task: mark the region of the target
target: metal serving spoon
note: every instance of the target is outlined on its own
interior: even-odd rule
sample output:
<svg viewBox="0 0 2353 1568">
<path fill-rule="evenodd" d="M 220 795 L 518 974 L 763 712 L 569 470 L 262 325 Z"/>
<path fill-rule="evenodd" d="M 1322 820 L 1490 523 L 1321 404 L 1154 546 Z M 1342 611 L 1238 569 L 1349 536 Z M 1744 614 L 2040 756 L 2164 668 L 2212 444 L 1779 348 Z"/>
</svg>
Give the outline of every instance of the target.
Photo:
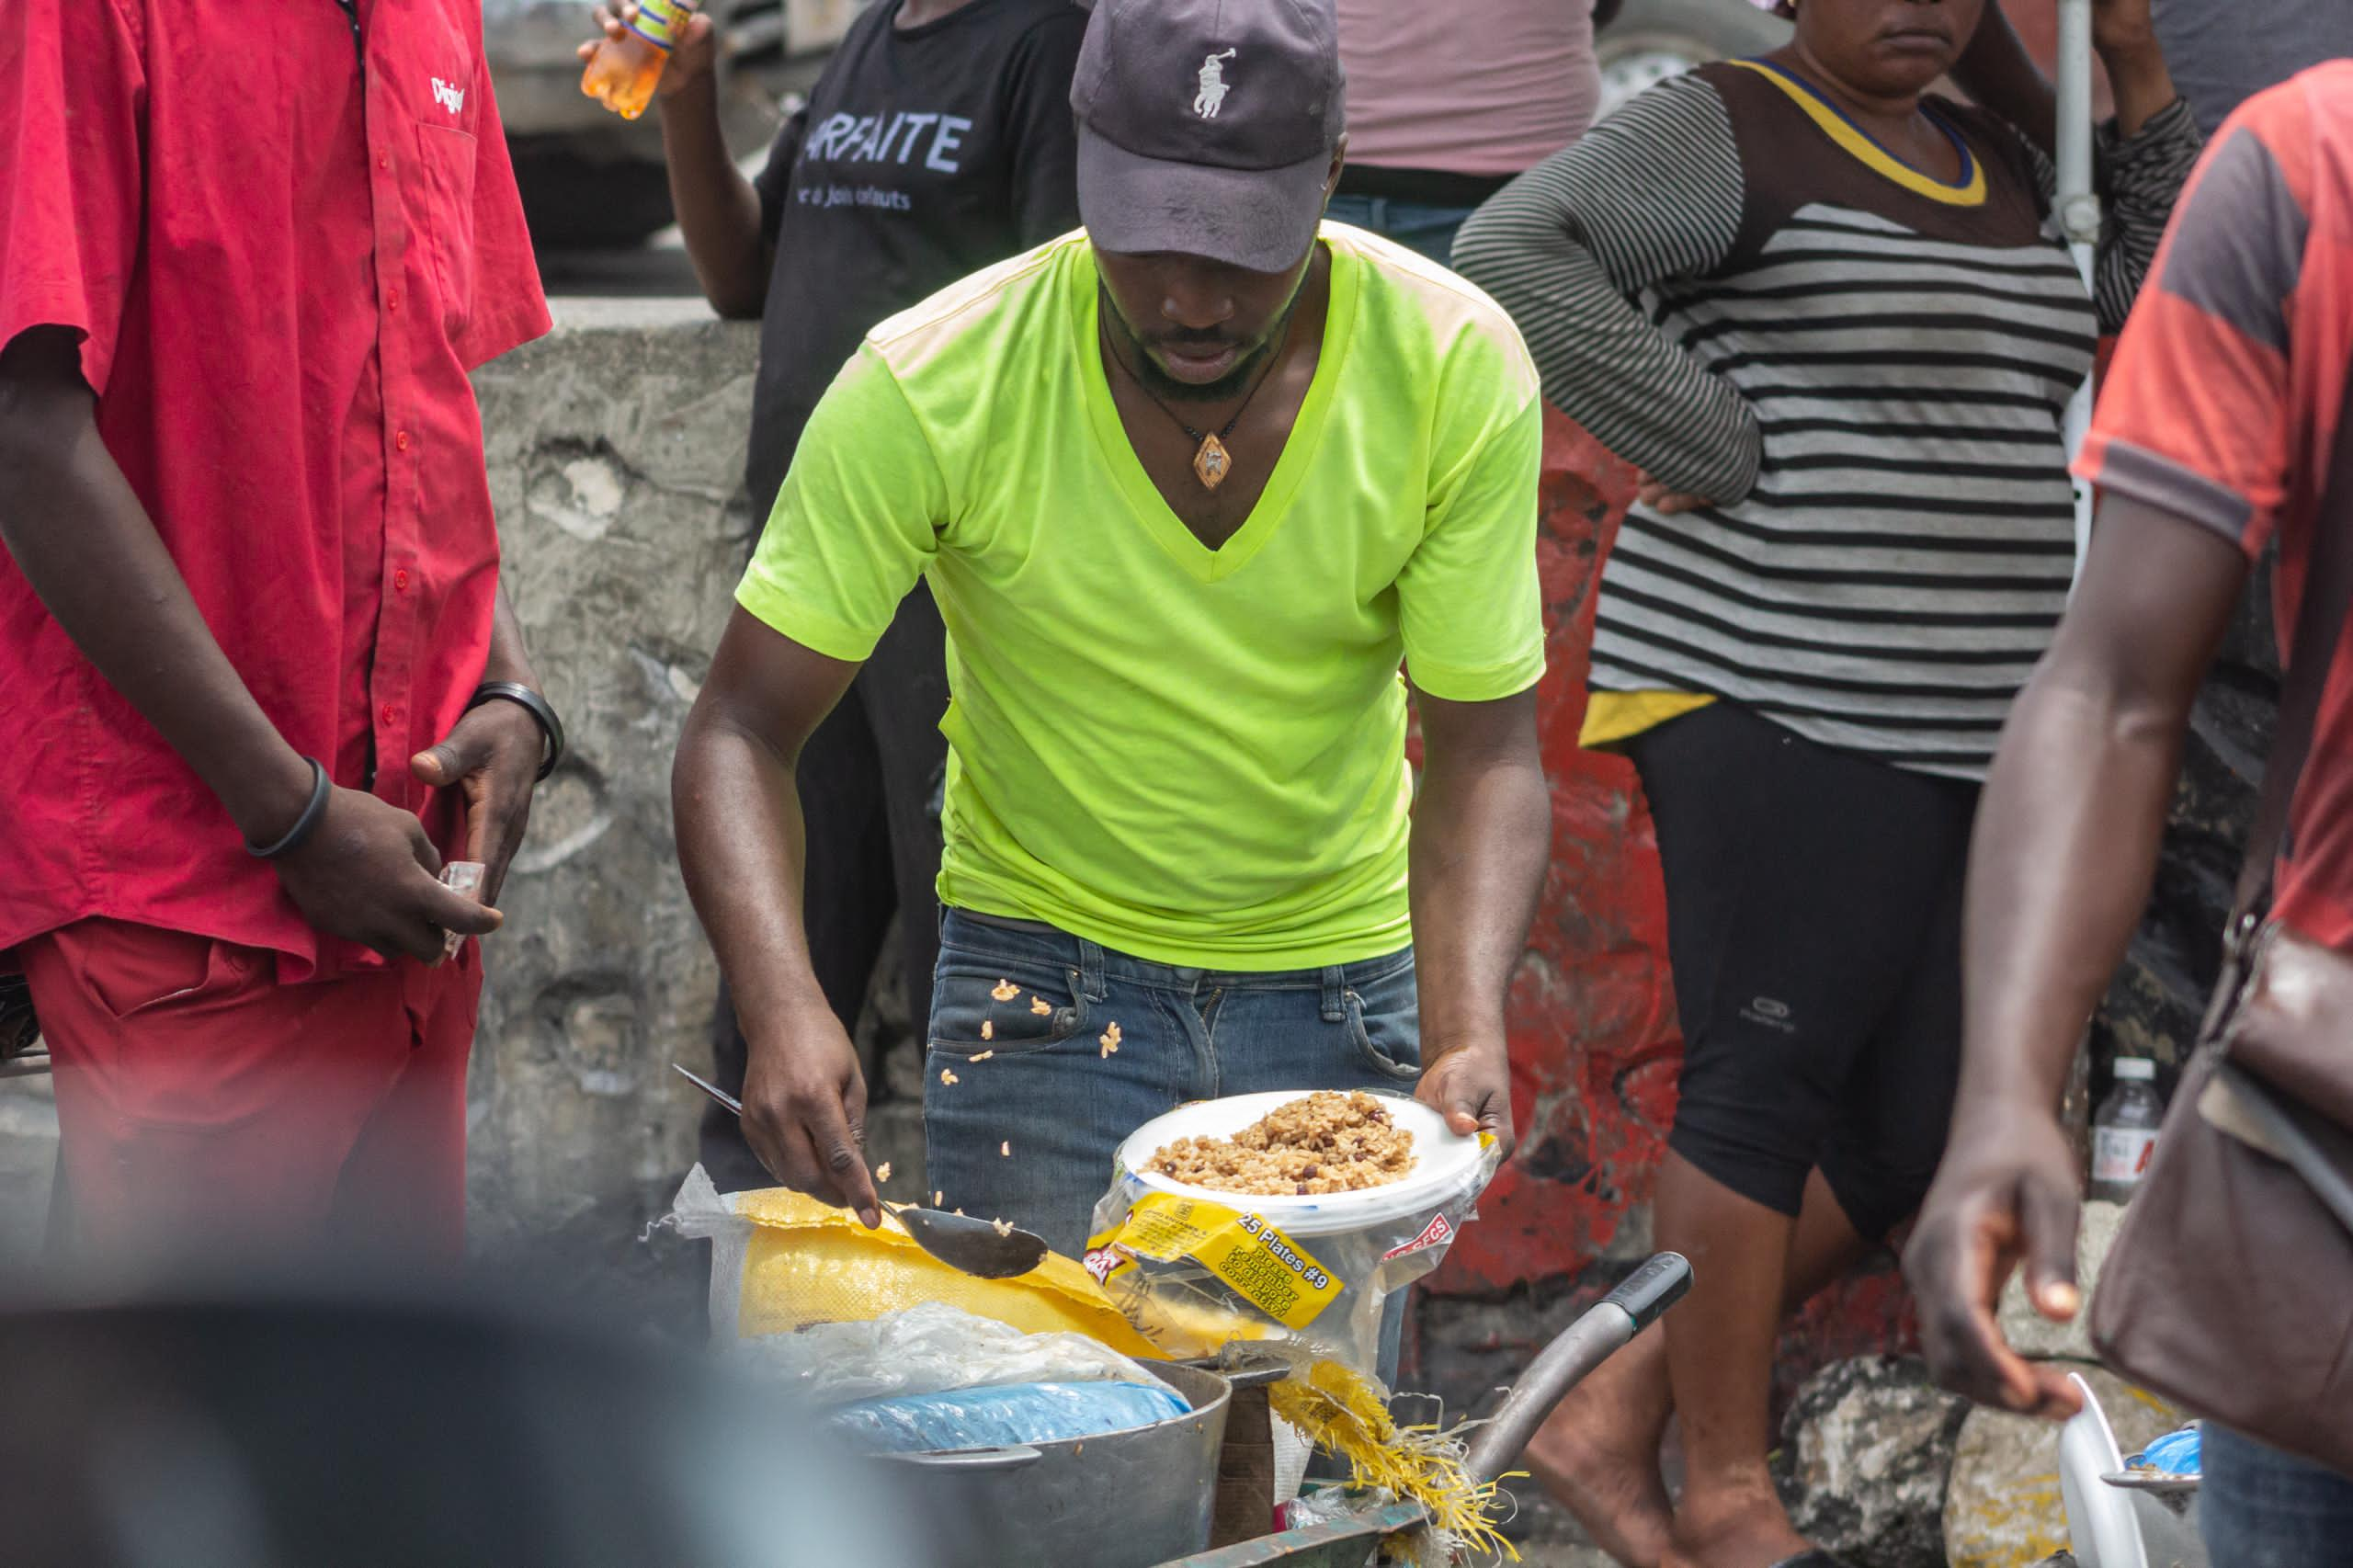
<svg viewBox="0 0 2353 1568">
<path fill-rule="evenodd" d="M 1035 1269 L 1048 1253 L 1047 1243 L 1036 1233 L 1010 1226 L 1001 1232 L 994 1221 L 914 1205 L 884 1204 L 885 1208 L 926 1253 L 954 1268 L 978 1278 L 995 1279 L 1018 1277 Z M 743 1106 L 738 1098 L 674 1062 L 674 1070 L 719 1105 L 740 1118 Z"/>
</svg>

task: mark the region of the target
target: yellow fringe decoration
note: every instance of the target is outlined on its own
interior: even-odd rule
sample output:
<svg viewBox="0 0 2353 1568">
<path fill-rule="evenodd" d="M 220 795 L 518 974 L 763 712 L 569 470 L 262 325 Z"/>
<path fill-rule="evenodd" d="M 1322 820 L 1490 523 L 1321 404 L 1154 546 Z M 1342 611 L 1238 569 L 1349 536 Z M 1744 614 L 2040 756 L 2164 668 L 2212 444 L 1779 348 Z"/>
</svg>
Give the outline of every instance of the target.
<svg viewBox="0 0 2353 1568">
<path fill-rule="evenodd" d="M 1456 1554 L 1468 1551 L 1519 1562 L 1517 1549 L 1494 1528 L 1493 1512 L 1498 1499 L 1495 1483 L 1475 1483 L 1464 1467 L 1466 1446 L 1460 1435 L 1441 1434 L 1434 1424 L 1399 1427 L 1374 1381 L 1336 1361 L 1320 1358 L 1267 1389 L 1272 1411 L 1321 1447 L 1348 1460 L 1354 1485 L 1384 1489 L 1398 1498 L 1419 1502 L 1430 1517 L 1441 1549 Z M 1265 1355 L 1267 1346 L 1251 1346 L 1253 1356 Z"/>
</svg>

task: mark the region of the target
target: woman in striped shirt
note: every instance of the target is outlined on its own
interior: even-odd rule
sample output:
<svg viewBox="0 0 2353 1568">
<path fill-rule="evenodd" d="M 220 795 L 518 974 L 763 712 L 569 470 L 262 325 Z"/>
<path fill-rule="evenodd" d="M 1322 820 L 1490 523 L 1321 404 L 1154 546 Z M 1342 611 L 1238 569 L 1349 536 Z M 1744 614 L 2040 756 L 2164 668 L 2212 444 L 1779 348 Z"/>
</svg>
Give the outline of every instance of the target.
<svg viewBox="0 0 2353 1568">
<path fill-rule="evenodd" d="M 1555 403 L 1648 476 L 1603 574 L 1586 739 L 1631 755 L 1657 824 L 1687 1060 L 1655 1213 L 1659 1243 L 1694 1256 L 1698 1287 L 1655 1343 L 1590 1381 L 1530 1452 L 1540 1472 L 1622 1560 L 1740 1568 L 1820 1559 L 1790 1524 L 1766 1470 L 1771 1352 L 1783 1312 L 1839 1275 L 1916 1209 L 1940 1152 L 1959 1051 L 1958 909 L 1973 800 L 2010 701 L 2045 646 L 2066 596 L 2075 548 L 2061 412 L 2091 366 L 2097 335 L 2121 324 L 2200 141 L 2150 34 L 2148 0 L 2097 0 L 2096 34 L 2119 108 L 2097 149 L 2109 223 L 2089 291 L 2052 233 L 2051 160 L 2004 117 L 1926 94 L 1957 62 L 1984 99 L 2049 133 L 2049 90 L 1984 0 L 1797 0 L 1792 43 L 1765 58 L 1716 64 L 1656 86 L 1495 198 L 1461 233 L 1455 263 L 1515 314 Z M 1655 1461 L 1673 1392 L 1688 1469 L 1672 1515 Z"/>
</svg>

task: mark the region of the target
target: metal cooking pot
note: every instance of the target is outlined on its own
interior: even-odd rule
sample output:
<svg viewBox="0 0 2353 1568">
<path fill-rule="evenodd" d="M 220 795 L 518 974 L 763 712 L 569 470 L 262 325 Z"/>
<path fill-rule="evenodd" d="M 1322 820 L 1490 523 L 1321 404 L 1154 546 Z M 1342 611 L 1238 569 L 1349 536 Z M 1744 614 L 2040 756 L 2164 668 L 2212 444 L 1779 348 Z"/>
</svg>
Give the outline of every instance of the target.
<svg viewBox="0 0 2353 1568">
<path fill-rule="evenodd" d="M 919 1499 L 923 1527 L 943 1568 L 1149 1568 L 1206 1550 L 1211 1540 L 1216 1474 L 1232 1390 L 1227 1378 L 1198 1368 L 1155 1363 L 1150 1369 L 1194 1406 L 1190 1412 L 1147 1426 L 1061 1442 L 948 1452 L 875 1456 L 874 1463 L 891 1466 L 894 1487 Z"/>
</svg>

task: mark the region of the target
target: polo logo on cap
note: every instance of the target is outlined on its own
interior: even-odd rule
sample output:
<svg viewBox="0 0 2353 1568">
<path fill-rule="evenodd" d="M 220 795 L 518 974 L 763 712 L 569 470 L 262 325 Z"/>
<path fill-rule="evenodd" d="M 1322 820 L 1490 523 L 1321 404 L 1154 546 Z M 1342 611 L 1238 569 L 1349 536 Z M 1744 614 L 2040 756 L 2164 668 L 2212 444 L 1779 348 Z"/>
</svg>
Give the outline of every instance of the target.
<svg viewBox="0 0 2353 1568">
<path fill-rule="evenodd" d="M 1207 119 L 1217 118 L 1222 103 L 1230 89 L 1223 77 L 1222 61 L 1233 58 L 1237 51 L 1230 48 L 1221 53 L 1212 52 L 1205 57 L 1198 76 L 1198 91 L 1193 108 L 1198 117 Z"/>
</svg>

